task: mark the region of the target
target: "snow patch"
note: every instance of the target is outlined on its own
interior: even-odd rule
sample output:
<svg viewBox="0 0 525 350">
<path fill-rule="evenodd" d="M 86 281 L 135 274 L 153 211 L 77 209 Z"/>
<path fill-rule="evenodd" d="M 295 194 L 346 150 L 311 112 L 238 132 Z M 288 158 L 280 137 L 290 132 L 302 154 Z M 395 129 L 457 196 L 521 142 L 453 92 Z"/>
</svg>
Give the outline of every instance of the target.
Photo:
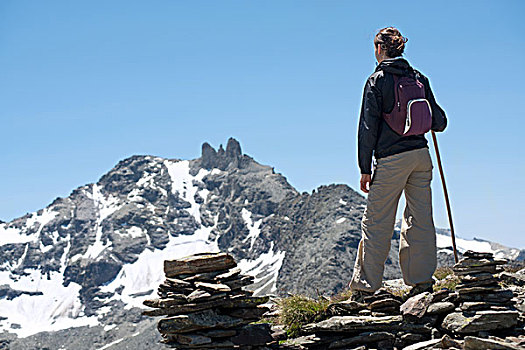
<svg viewBox="0 0 525 350">
<path fill-rule="evenodd" d="M 199 188 L 193 185 L 193 181 L 202 182 L 202 179 L 211 172 L 205 169 L 200 169 L 197 175 L 193 176 L 190 174 L 189 161 L 187 160 L 174 162 L 165 159 L 164 163 L 172 180 L 172 193 L 174 194 L 178 193 L 181 198 L 190 204 L 190 208 L 185 209 L 195 218 L 198 223 L 201 223 L 201 219 L 199 211 L 200 205 L 194 200 Z"/>
<path fill-rule="evenodd" d="M 253 260 L 243 259 L 238 263 L 238 266 L 244 274 L 248 274 L 254 276 L 254 284 L 263 282 L 264 284 L 260 286 L 254 291 L 254 295 L 256 296 L 268 289 L 270 286 L 270 292 L 276 292 L 276 283 L 279 271 L 282 265 L 285 255 L 285 251 L 273 252 L 274 245 L 271 241 L 269 251 L 260 255 L 257 259 Z"/>
<path fill-rule="evenodd" d="M 246 208 L 242 208 L 241 213 L 243 219 L 249 231 L 249 233 L 242 242 L 246 242 L 249 239 L 251 239 L 250 246 L 250 250 L 252 250 L 254 244 L 256 239 L 259 237 L 261 231 L 260 226 L 262 222 L 262 219 L 260 219 L 255 222 L 253 222 L 251 217 L 252 213 L 248 210 Z"/>
<path fill-rule="evenodd" d="M 201 227 L 195 231 L 193 235 L 182 235 L 175 237 L 171 236 L 167 245 L 164 249 L 160 250 L 145 249 L 134 263 L 124 265 L 114 280 L 105 286 L 101 287 L 101 292 L 114 292 L 117 287 L 124 286 L 121 295 L 116 294 L 107 301 L 115 299 L 121 300 L 126 304 L 126 308 L 136 307 L 143 308 L 142 302 L 146 299 L 156 296 L 156 292 L 160 283 L 164 281 L 165 277 L 163 267 L 164 261 L 204 252 L 219 252 L 219 249 L 215 242 L 211 242 L 208 240 L 211 230 L 215 227 Z"/>
<path fill-rule="evenodd" d="M 100 348 L 97 349 L 99 350 L 103 350 L 108 349 L 108 348 L 121 342 L 125 339 L 123 338 L 121 338 L 117 340 L 112 342 L 105 345 Z"/>
<path fill-rule="evenodd" d="M 95 242 L 89 246 L 84 256 L 86 258 L 97 258 L 103 250 L 107 248 L 111 243 L 109 242 L 105 244 L 102 241 L 102 223 L 107 217 L 120 208 L 118 204 L 118 198 L 111 196 L 111 195 L 106 199 L 100 190 L 100 186 L 96 184 L 93 184 L 91 197 L 94 203 L 94 207 L 97 209 L 96 232 Z"/>
<path fill-rule="evenodd" d="M 42 331 L 55 331 L 72 327 L 93 326 L 98 324 L 96 317 L 90 317 L 82 316 L 83 307 L 79 297 L 81 286 L 73 282 L 66 287 L 63 286 L 63 271 L 59 272 L 54 271 L 49 273 L 50 278 L 41 274 L 39 270 L 24 270 L 28 275 L 21 276 L 15 281 L 11 279 L 8 271 L 0 271 L 0 284 L 8 284 L 12 289 L 35 292 L 40 291 L 43 295 L 31 295 L 24 294 L 12 300 L 0 299 L 0 314 L 8 319 L 0 321 L 0 329 L 9 329 L 20 337 L 26 337 Z M 21 328 L 10 328 L 14 324 L 18 324 Z"/>
<path fill-rule="evenodd" d="M 490 242 L 483 242 L 472 240 L 468 240 L 456 237 L 455 242 L 456 240 L 456 247 L 459 252 L 462 253 L 468 250 L 471 250 L 479 252 L 486 252 L 495 253 L 496 251 L 492 249 Z M 441 248 L 452 247 L 452 240 L 450 236 L 441 234 L 436 234 L 436 242 L 437 248 Z"/>
<path fill-rule="evenodd" d="M 146 235 L 146 233 L 142 228 L 135 226 L 133 226 L 129 228 L 124 232 L 118 231 L 121 236 L 133 238 L 137 238 Z"/>
<path fill-rule="evenodd" d="M 152 189 L 157 190 L 162 193 L 163 196 L 167 196 L 167 191 L 163 188 L 157 185 L 154 180 L 157 174 L 153 173 L 145 172 L 143 176 L 137 181 L 136 186 L 139 187 L 144 187 Z M 133 191 L 132 190 L 128 196 L 129 197 L 136 196 L 139 191 L 136 187 Z M 157 163 L 154 163 L 153 167 L 157 167 L 161 165 Z"/>
<path fill-rule="evenodd" d="M 112 325 L 108 325 L 104 326 L 104 331 L 106 331 L 106 332 L 117 327 L 117 325 L 115 324 L 110 324 Z"/>
<path fill-rule="evenodd" d="M 0 224 L 0 245 L 21 243 L 36 242 L 41 232 L 43 227 L 46 225 L 58 215 L 58 212 L 53 211 L 45 208 L 40 215 L 35 212 L 31 217 L 27 219 L 26 224 L 26 228 L 32 227 L 38 223 L 40 228 L 34 233 L 29 235 L 22 233 L 21 229 L 11 227 L 7 227 L 7 223 Z"/>
</svg>

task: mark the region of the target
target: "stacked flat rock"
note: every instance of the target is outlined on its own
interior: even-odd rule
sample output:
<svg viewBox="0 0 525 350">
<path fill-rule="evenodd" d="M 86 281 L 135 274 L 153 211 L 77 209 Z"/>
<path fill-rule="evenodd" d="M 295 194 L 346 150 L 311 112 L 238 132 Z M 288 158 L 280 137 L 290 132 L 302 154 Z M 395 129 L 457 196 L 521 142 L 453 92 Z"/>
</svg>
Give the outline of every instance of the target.
<svg viewBox="0 0 525 350">
<path fill-rule="evenodd" d="M 483 253 L 467 251 L 459 262 L 453 266 L 453 271 L 460 278 L 460 283 L 456 287 L 459 305 L 459 311 L 448 314 L 443 321 L 442 327 L 449 331 L 460 334 L 469 334 L 480 332 L 500 331 L 514 328 L 518 322 L 519 313 L 515 308 L 512 300 L 514 295 L 511 290 L 502 288 L 495 274 L 504 271 L 500 266 L 508 262 L 503 259 L 495 259 L 491 253 Z"/>
<path fill-rule="evenodd" d="M 225 253 L 202 253 L 175 260 L 165 260 L 164 265 L 166 280 L 158 288 L 159 299 L 145 300 L 143 304 L 154 309 L 143 311 L 146 316 L 165 316 L 159 322 L 157 327 L 162 336 L 162 342 L 171 347 L 182 349 L 265 349 L 264 346 L 273 342 L 269 325 L 265 323 L 250 324 L 261 319 L 263 314 L 270 309 L 261 304 L 268 303 L 269 297 L 254 297 L 252 291 L 246 290 L 243 287 L 253 283 L 253 277 L 242 274 L 232 256 Z"/>
</svg>

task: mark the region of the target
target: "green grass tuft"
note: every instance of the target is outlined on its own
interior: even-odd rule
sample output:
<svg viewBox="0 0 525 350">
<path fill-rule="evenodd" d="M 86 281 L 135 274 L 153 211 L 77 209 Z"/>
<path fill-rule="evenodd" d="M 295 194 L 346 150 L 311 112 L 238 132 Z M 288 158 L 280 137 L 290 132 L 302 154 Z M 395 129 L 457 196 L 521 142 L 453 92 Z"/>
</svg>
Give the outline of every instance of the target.
<svg viewBox="0 0 525 350">
<path fill-rule="evenodd" d="M 459 276 L 455 275 L 451 267 L 440 267 L 435 270 L 434 276 L 437 280 L 433 287 L 434 292 L 445 288 L 449 290 L 455 290 L 460 281 Z"/>
<path fill-rule="evenodd" d="M 434 277 L 438 280 L 442 280 L 448 276 L 454 274 L 452 268 L 450 267 L 439 267 L 435 270 L 434 275 Z"/>
<path fill-rule="evenodd" d="M 280 299 L 277 304 L 280 311 L 277 323 L 285 326 L 288 337 L 295 337 L 299 336 L 301 327 L 309 323 L 321 321 L 329 317 L 327 309 L 330 304 L 337 303 L 349 299 L 353 293 L 349 288 L 343 290 L 336 294 L 326 297 L 318 294 L 316 299 L 301 295 L 293 295 Z"/>
<path fill-rule="evenodd" d="M 322 297 L 317 299 L 313 299 L 303 295 L 293 295 L 279 300 L 278 307 L 280 308 L 279 323 L 284 325 L 287 333 L 289 337 L 295 337 L 299 335 L 301 326 L 313 322 L 317 322 L 325 318 L 327 308 L 330 302 L 328 299 Z"/>
</svg>

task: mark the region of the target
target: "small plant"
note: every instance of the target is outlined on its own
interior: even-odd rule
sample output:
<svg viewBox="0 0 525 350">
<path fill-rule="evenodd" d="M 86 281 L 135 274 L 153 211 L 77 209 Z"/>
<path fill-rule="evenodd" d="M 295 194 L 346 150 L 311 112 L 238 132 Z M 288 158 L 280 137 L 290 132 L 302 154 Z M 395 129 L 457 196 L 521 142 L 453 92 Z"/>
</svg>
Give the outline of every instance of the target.
<svg viewBox="0 0 525 350">
<path fill-rule="evenodd" d="M 452 275 L 454 274 L 452 268 L 450 267 L 439 267 L 435 270 L 434 275 L 434 277 L 438 280 L 442 280 L 446 278 L 447 276 Z"/>
<path fill-rule="evenodd" d="M 455 290 L 460 281 L 459 276 L 455 275 L 451 267 L 438 267 L 434 273 L 434 276 L 437 280 L 433 287 L 434 292 L 442 289 Z"/>
<path fill-rule="evenodd" d="M 455 275 L 449 275 L 444 278 L 445 279 L 439 280 L 434 284 L 433 288 L 434 292 L 445 288 L 452 291 L 456 289 L 456 287 L 460 282 L 460 278 Z"/>
<path fill-rule="evenodd" d="M 278 305 L 281 311 L 279 317 L 279 323 L 284 325 L 289 337 L 294 337 L 298 336 L 302 325 L 319 321 L 325 317 L 327 308 L 330 303 L 330 300 L 322 297 L 316 300 L 303 295 L 293 295 L 279 300 Z"/>
<path fill-rule="evenodd" d="M 410 291 L 410 287 L 404 286 L 406 287 L 400 287 L 398 288 L 390 286 L 384 286 L 383 288 L 388 292 L 393 295 L 401 298 L 404 300 L 406 296 Z"/>
<path fill-rule="evenodd" d="M 345 289 L 330 297 L 330 302 L 334 303 L 343 301 L 347 300 L 351 297 L 352 293 L 353 292 L 349 289 Z"/>
</svg>

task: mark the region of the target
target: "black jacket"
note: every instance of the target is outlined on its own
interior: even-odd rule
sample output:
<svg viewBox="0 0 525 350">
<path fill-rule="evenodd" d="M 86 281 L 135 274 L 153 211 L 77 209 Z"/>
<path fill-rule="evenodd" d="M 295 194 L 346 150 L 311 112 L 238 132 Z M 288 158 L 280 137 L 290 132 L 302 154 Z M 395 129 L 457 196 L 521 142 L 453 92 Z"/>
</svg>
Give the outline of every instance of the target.
<svg viewBox="0 0 525 350">
<path fill-rule="evenodd" d="M 358 138 L 358 157 L 361 174 L 371 174 L 372 156 L 377 159 L 415 149 L 427 147 L 428 142 L 424 135 L 416 135 L 403 137 L 394 132 L 382 117 L 383 112 L 390 113 L 394 106 L 394 82 L 392 74 L 399 75 L 406 75 L 412 69 L 409 64 L 403 57 L 384 60 L 377 66 L 375 72 L 367 79 L 364 89 L 359 123 Z M 443 131 L 447 124 L 447 119 L 443 110 L 436 102 L 428 80 L 425 76 L 416 70 L 414 70 L 419 81 L 425 86 L 426 98 L 430 103 L 432 111 L 432 131 Z"/>
</svg>

